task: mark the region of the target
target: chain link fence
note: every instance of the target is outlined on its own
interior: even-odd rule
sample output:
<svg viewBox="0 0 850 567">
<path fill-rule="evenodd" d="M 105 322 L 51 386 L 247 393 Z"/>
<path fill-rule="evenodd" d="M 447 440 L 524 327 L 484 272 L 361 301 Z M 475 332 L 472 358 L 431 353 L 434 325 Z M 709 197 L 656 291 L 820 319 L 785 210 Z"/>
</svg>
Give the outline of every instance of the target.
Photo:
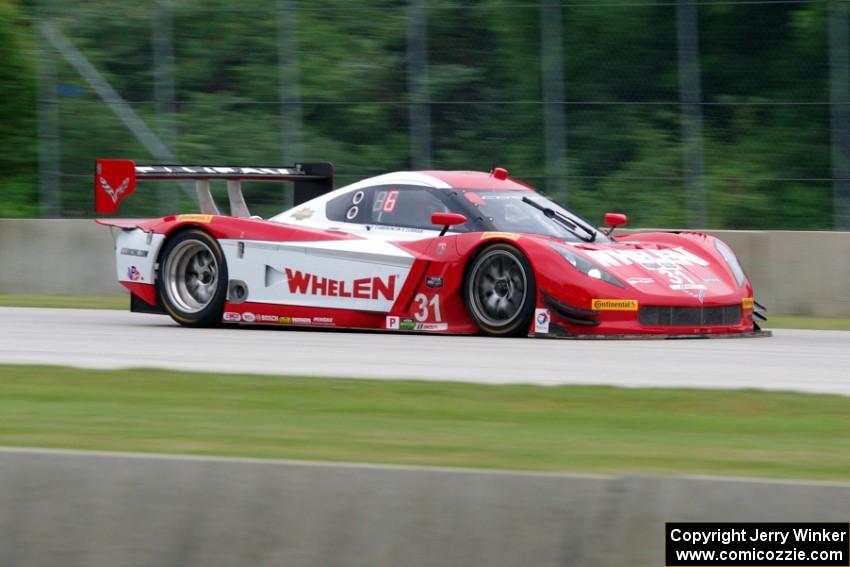
<svg viewBox="0 0 850 567">
<path fill-rule="evenodd" d="M 498 165 L 595 221 L 608 209 L 629 213 L 632 226 L 698 228 L 850 229 L 850 142 L 847 1 L 830 0 L 596 1 L 528 3 L 510 0 L 455 3 L 420 0 L 353 3 L 341 0 L 244 2 L 156 0 L 120 6 L 101 0 L 70 3 L 42 0 L 32 7 L 33 46 L 38 68 L 39 203 L 42 217 L 86 217 L 92 215 L 91 172 L 95 157 L 127 157 L 140 163 L 187 162 L 233 165 L 284 165 L 299 161 L 334 161 L 340 185 L 371 175 L 399 169 L 488 169 Z M 122 215 L 155 215 L 192 210 L 192 199 L 177 185 L 146 186 L 122 207 Z M 286 187 L 246 186 L 248 202 L 259 215 L 272 215 L 292 202 Z"/>
</svg>

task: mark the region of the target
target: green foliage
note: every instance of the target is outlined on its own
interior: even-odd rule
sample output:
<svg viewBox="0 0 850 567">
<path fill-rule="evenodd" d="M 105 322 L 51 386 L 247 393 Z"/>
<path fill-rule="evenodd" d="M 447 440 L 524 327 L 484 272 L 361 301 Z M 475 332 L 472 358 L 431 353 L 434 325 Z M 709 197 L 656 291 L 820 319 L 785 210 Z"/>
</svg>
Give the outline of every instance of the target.
<svg viewBox="0 0 850 567">
<path fill-rule="evenodd" d="M 36 167 L 35 76 L 35 68 L 29 26 L 16 2 L 12 0 L 0 0 L 0 179 L 3 194 L 0 200 L 0 217 L 23 217 L 36 216 L 38 212 L 36 185 Z"/>
<path fill-rule="evenodd" d="M 282 85 L 287 97 L 302 97 L 304 159 L 334 161 L 342 184 L 369 175 L 411 167 L 407 47 L 408 3 L 403 0 L 282 2 L 291 9 L 280 14 L 277 3 L 266 0 L 148 1 L 116 7 L 109 0 L 81 0 L 73 4 L 47 1 L 52 19 L 153 129 L 157 128 L 151 31 L 161 23 L 156 6 L 171 5 L 176 84 L 175 153 L 180 161 L 273 164 L 284 162 L 287 119 L 280 114 L 279 18 L 296 31 L 299 85 Z M 708 227 L 830 229 L 832 208 L 827 13 L 824 3 L 714 4 L 699 8 L 701 75 L 704 105 L 703 123 Z M 595 221 L 606 209 L 628 212 L 632 226 L 677 227 L 686 226 L 675 16 L 675 5 L 580 3 L 563 7 L 567 176 L 557 197 Z M 540 7 L 501 0 L 428 3 L 428 77 L 434 168 L 487 170 L 496 165 L 508 167 L 514 176 L 537 186 L 544 186 Z M 34 57 L 29 26 L 12 0 L 0 0 L 0 145 L 17 149 L 0 155 L 0 176 L 4 189 L 0 217 L 37 215 Z M 68 64 L 58 63 L 59 85 L 77 85 L 81 93 L 60 97 L 63 205 L 66 216 L 90 216 L 92 208 L 90 173 L 94 157 L 126 157 L 149 163 L 152 157 Z M 247 197 L 258 213 L 268 216 L 283 207 L 282 190 L 249 186 Z M 122 204 L 122 215 L 151 215 L 165 213 L 153 188 L 143 186 L 146 196 Z M 165 186 L 160 194 L 177 193 L 179 208 L 191 203 L 175 186 Z"/>
</svg>

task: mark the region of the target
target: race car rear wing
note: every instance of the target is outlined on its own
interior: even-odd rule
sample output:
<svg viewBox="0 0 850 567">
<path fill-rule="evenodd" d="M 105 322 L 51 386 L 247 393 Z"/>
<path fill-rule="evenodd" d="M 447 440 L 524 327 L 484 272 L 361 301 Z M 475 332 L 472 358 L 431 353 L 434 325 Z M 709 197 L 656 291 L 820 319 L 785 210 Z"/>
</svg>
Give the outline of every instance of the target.
<svg viewBox="0 0 850 567">
<path fill-rule="evenodd" d="M 332 190 L 334 182 L 334 166 L 329 162 L 302 164 L 284 167 L 203 166 L 165 165 L 136 165 L 132 160 L 112 160 L 103 159 L 95 161 L 95 209 L 97 213 L 113 214 L 119 203 L 134 191 L 137 180 L 194 180 L 198 203 L 203 214 L 220 214 L 210 192 L 210 180 L 226 180 L 231 216 L 248 218 L 250 214 L 241 191 L 241 181 L 290 181 L 294 183 L 294 205 L 300 204 Z"/>
</svg>

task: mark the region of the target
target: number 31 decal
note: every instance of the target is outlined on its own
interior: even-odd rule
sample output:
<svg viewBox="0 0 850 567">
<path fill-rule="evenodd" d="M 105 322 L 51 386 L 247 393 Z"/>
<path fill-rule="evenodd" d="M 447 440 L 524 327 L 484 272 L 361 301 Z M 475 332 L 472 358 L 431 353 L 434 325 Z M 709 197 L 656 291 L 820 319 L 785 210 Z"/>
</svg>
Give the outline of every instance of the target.
<svg viewBox="0 0 850 567">
<path fill-rule="evenodd" d="M 427 296 L 423 293 L 419 293 L 414 297 L 414 301 L 417 303 L 418 309 L 414 314 L 415 321 L 424 322 L 430 318 L 430 309 L 433 308 L 434 318 L 434 322 L 441 322 L 440 300 L 439 295 L 434 295 L 429 301 Z"/>
</svg>

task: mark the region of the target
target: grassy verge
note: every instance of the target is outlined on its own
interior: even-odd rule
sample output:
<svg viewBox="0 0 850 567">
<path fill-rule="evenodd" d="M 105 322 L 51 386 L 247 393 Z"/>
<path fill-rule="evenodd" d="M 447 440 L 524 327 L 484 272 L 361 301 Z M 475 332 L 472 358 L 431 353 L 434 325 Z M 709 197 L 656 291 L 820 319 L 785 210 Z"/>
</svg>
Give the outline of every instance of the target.
<svg viewBox="0 0 850 567">
<path fill-rule="evenodd" d="M 790 315 L 769 315 L 769 321 L 765 324 L 765 328 L 778 328 L 822 330 L 850 330 L 850 318 L 836 318 Z"/>
<path fill-rule="evenodd" d="M 54 296 L 0 295 L 0 306 L 7 307 L 29 307 L 52 308 L 74 308 L 97 309 L 129 309 L 129 292 L 119 295 L 97 296 Z"/>
<path fill-rule="evenodd" d="M 129 309 L 129 298 L 127 294 L 113 296 L 42 296 L 0 295 L 0 306 L 21 307 L 69 308 L 118 309 Z M 830 330 L 850 330 L 850 318 L 835 318 L 788 315 L 771 315 L 765 328 L 778 328 Z"/>
<path fill-rule="evenodd" d="M 586 387 L 487 386 L 467 384 L 195 374 L 149 370 L 99 371 L 54 367 L 0 366 L 0 445 L 394 463 L 552 471 L 712 474 L 850 480 L 850 397 L 744 391 L 712 391 Z"/>
</svg>

